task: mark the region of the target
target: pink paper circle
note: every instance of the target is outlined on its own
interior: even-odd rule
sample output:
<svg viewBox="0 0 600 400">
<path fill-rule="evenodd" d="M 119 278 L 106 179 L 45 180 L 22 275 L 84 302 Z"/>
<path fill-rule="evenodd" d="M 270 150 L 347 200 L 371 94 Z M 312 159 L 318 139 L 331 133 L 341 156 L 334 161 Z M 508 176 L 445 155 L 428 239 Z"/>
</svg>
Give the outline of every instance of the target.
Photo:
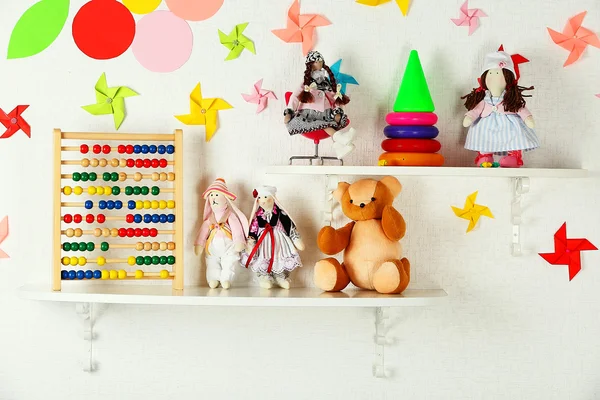
<svg viewBox="0 0 600 400">
<path fill-rule="evenodd" d="M 200 21 L 205 20 L 211 17 L 220 9 L 223 4 L 224 0 L 165 0 L 166 3 L 169 10 L 179 17 L 189 21 Z"/>
<path fill-rule="evenodd" d="M 193 45 L 193 34 L 187 22 L 170 12 L 161 10 L 145 15 L 137 24 L 135 38 L 132 45 L 132 50 L 135 57 L 144 68 L 154 72 L 171 72 L 179 68 L 186 63 L 191 54 Z"/>
</svg>

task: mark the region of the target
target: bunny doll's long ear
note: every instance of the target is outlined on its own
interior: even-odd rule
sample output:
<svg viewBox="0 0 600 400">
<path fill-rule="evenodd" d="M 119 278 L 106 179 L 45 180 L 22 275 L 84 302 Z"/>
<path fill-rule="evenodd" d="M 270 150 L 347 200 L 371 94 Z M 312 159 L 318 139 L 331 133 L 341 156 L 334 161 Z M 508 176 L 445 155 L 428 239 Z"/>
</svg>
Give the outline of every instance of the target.
<svg viewBox="0 0 600 400">
<path fill-rule="evenodd" d="M 350 185 L 349 183 L 345 182 L 339 182 L 338 185 L 337 189 L 333 192 L 333 197 L 339 202 L 341 202 L 341 200 L 344 194 L 348 189 Z"/>
</svg>

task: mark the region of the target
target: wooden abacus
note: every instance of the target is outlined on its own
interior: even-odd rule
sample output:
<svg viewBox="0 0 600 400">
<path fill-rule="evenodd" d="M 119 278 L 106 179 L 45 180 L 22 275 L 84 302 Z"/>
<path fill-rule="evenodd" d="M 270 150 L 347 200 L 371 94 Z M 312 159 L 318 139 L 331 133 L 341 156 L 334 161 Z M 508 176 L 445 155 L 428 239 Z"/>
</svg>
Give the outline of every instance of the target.
<svg viewBox="0 0 600 400">
<path fill-rule="evenodd" d="M 171 279 L 173 289 L 183 290 L 183 152 L 182 130 L 177 130 L 172 134 L 138 134 L 63 132 L 59 129 L 54 129 L 54 228 L 53 291 L 61 291 L 62 280 L 110 280 Z M 63 237 L 79 237 L 88 235 L 96 237 L 128 238 L 139 237 L 155 237 L 159 235 L 172 235 L 173 241 L 152 242 L 118 243 L 101 242 L 100 246 L 93 242 L 62 241 Z M 171 224 L 171 229 L 160 230 L 155 228 L 95 227 L 91 224 L 102 224 L 114 221 L 123 221 L 128 224 Z M 110 249 L 133 249 L 138 252 L 147 251 L 161 252 L 161 255 L 129 256 L 125 258 L 111 258 L 105 256 Z M 172 182 L 172 188 L 140 186 L 115 187 L 114 182 L 124 183 L 128 180 L 138 182 L 145 180 Z M 63 159 L 63 153 L 104 154 L 119 153 L 123 158 L 97 158 Z M 100 196 L 115 197 L 115 200 L 64 202 L 63 196 Z M 108 144 L 84 143 L 78 146 L 65 145 L 64 141 L 109 141 L 143 143 L 143 145 L 121 144 L 115 147 Z M 126 200 L 126 206 L 120 196 L 157 196 L 167 193 L 174 198 L 167 200 Z M 82 267 L 87 264 L 96 264 L 99 268 L 107 265 L 126 264 L 129 271 L 123 268 L 75 270 L 68 267 Z M 98 214 L 62 214 L 62 208 L 101 209 Z M 90 252 L 99 250 L 103 253 L 92 260 L 82 256 L 66 256 L 68 252 Z M 93 171 L 63 173 L 62 166 L 80 166 Z M 171 266 L 171 271 L 164 269 L 153 272 L 142 271 L 141 266 Z M 170 214 L 136 214 L 135 210 L 168 210 Z M 152 173 L 127 173 L 121 169 L 152 169 Z M 133 211 L 130 215 L 104 215 L 125 208 Z M 86 229 L 65 227 L 71 223 L 92 225 Z M 137 155 L 164 155 L 171 158 L 137 158 Z M 63 185 L 64 179 L 76 182 L 76 186 Z M 97 180 L 114 183 L 109 186 L 95 184 Z M 94 169 L 106 167 L 113 170 L 95 172 Z M 89 182 L 88 187 L 77 186 L 78 182 Z M 173 143 L 165 146 L 165 142 Z"/>
</svg>

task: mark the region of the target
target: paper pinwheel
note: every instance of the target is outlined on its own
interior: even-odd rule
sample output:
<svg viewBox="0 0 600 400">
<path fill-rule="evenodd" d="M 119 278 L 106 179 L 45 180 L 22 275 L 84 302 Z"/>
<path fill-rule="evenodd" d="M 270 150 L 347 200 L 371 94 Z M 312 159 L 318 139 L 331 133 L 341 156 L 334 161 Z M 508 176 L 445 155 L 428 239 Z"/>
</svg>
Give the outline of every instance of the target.
<svg viewBox="0 0 600 400">
<path fill-rule="evenodd" d="M 554 235 L 554 239 L 555 249 L 554 253 L 539 253 L 539 255 L 552 265 L 567 265 L 569 270 L 569 279 L 570 281 L 578 274 L 581 269 L 581 257 L 580 252 L 583 251 L 598 250 L 588 239 L 567 239 L 566 222 L 565 222 Z"/>
<path fill-rule="evenodd" d="M 342 85 L 341 88 L 341 93 L 345 95 L 347 87 L 348 84 L 359 85 L 358 81 L 352 76 L 341 72 L 340 71 L 342 59 L 340 59 L 333 64 L 330 68 L 334 75 L 335 79 L 337 83 Z"/>
<path fill-rule="evenodd" d="M 243 32 L 249 23 L 237 24 L 228 36 L 221 31 L 218 31 L 221 44 L 222 44 L 230 50 L 229 54 L 225 59 L 226 61 L 238 58 L 244 49 L 247 49 L 254 54 L 256 54 L 254 45 L 253 41 L 244 35 L 243 36 Z"/>
<path fill-rule="evenodd" d="M 478 221 L 481 216 L 485 216 L 490 218 L 494 218 L 494 217 L 488 207 L 480 205 L 475 203 L 478 192 L 475 192 L 470 195 L 467 198 L 463 209 L 452 206 L 452 208 L 456 216 L 470 221 L 467 229 L 467 233 L 474 229 Z"/>
<path fill-rule="evenodd" d="M 12 110 L 8 115 L 0 108 L 0 123 L 6 127 L 6 131 L 0 137 L 0 139 L 9 138 L 14 135 L 17 131 L 21 130 L 29 137 L 31 137 L 31 129 L 29 124 L 25 121 L 21 115 L 30 105 L 19 105 Z"/>
<path fill-rule="evenodd" d="M 287 27 L 284 29 L 280 29 L 272 30 L 272 32 L 282 40 L 289 43 L 302 43 L 302 49 L 304 56 L 313 48 L 314 40 L 314 31 L 316 27 L 331 25 L 331 22 L 326 18 L 317 14 L 300 14 L 300 6 L 298 0 L 294 0 L 294 1 L 288 11 Z"/>
<path fill-rule="evenodd" d="M 217 126 L 218 111 L 233 108 L 231 105 L 221 98 L 202 98 L 201 85 L 199 82 L 190 95 L 190 113 L 185 115 L 177 115 L 175 116 L 178 120 L 187 125 L 206 125 L 206 142 L 210 141 L 216 132 Z"/>
<path fill-rule="evenodd" d="M 107 85 L 105 73 L 103 73 L 95 85 L 96 97 L 97 103 L 84 106 L 81 107 L 92 115 L 102 115 L 113 114 L 115 128 L 118 130 L 125 117 L 125 105 L 124 98 L 139 95 L 134 91 L 124 86 L 112 87 L 108 87 Z"/>
<path fill-rule="evenodd" d="M 269 98 L 273 99 L 277 99 L 277 98 L 273 91 L 269 90 L 262 89 L 262 85 L 263 79 L 261 79 L 255 83 L 253 87 L 253 94 L 242 94 L 242 96 L 246 102 L 258 104 L 257 110 L 256 112 L 257 114 L 263 111 L 267 106 Z"/>
<path fill-rule="evenodd" d="M 370 6 L 377 6 L 388 2 L 391 0 L 356 0 L 357 3 Z M 400 8 L 403 15 L 405 16 L 407 15 L 411 0 L 396 0 L 396 2 Z"/>
<path fill-rule="evenodd" d="M 468 9 L 468 0 L 466 0 L 460 8 L 461 13 L 460 17 L 455 19 L 450 19 L 458 26 L 469 26 L 469 36 L 476 30 L 479 25 L 479 18 L 488 16 L 480 9 Z"/>
<path fill-rule="evenodd" d="M 511 58 L 514 64 L 514 67 L 516 75 L 517 82 L 520 78 L 520 74 L 519 65 L 523 63 L 528 63 L 530 60 L 519 54 L 513 54 L 512 53 Z M 500 45 L 498 51 L 505 51 L 503 45 Z"/>
<path fill-rule="evenodd" d="M 565 67 L 577 61 L 582 55 L 588 45 L 600 48 L 600 41 L 597 35 L 592 31 L 581 26 L 584 18 L 585 18 L 587 11 L 585 11 L 569 19 L 562 33 L 560 33 L 549 28 L 547 28 L 552 39 L 556 44 L 570 52 L 569 56 L 563 66 Z"/>
<path fill-rule="evenodd" d="M 8 216 L 5 216 L 0 222 L 0 245 L 5 240 L 9 233 Z M 0 259 L 5 258 L 9 258 L 8 254 L 4 252 L 4 251 L 0 249 Z"/>
</svg>

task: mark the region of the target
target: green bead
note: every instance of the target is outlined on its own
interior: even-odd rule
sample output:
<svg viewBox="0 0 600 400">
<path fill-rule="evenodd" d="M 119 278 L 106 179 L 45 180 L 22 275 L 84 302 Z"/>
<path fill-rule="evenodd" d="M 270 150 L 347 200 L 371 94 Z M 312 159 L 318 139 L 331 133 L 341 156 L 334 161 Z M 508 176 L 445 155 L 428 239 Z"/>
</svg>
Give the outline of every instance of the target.
<svg viewBox="0 0 600 400">
<path fill-rule="evenodd" d="M 87 243 L 85 242 L 80 242 L 79 245 L 79 251 L 86 251 L 87 245 Z"/>
<path fill-rule="evenodd" d="M 112 174 L 111 172 L 111 180 L 115 182 L 119 180 L 119 174 L 117 172 L 113 172 Z"/>
<path fill-rule="evenodd" d="M 124 193 L 128 196 L 132 195 L 133 193 L 133 188 L 130 186 L 126 186 L 124 190 Z"/>
<path fill-rule="evenodd" d="M 159 256 L 153 256 L 152 259 L 152 264 L 154 265 L 158 265 L 160 261 L 160 260 Z"/>
<path fill-rule="evenodd" d="M 116 186 L 113 186 L 112 189 L 112 194 L 115 195 L 119 195 L 120 193 L 120 187 Z"/>
<path fill-rule="evenodd" d="M 173 265 L 175 262 L 175 257 L 173 256 L 168 256 L 167 259 L 167 261 L 169 265 Z"/>
<path fill-rule="evenodd" d="M 109 250 L 109 246 L 108 242 L 102 242 L 101 245 L 101 250 L 103 251 L 107 251 Z"/>
<path fill-rule="evenodd" d="M 68 242 L 64 242 L 66 243 L 63 243 L 62 247 L 64 251 L 70 251 L 71 249 L 71 244 Z"/>
<path fill-rule="evenodd" d="M 155 196 L 160 194 L 160 188 L 157 186 L 153 186 L 151 190 L 152 195 L 156 195 Z"/>
<path fill-rule="evenodd" d="M 95 250 L 95 244 L 92 242 L 88 242 L 87 245 L 87 251 L 91 251 L 90 252 Z"/>
<path fill-rule="evenodd" d="M 159 262 L 161 265 L 165 265 L 167 262 L 167 258 L 166 256 L 162 256 L 159 258 Z"/>
<path fill-rule="evenodd" d="M 139 256 L 137 257 L 136 258 L 136 264 L 139 265 L 144 265 L 144 257 L 140 256 Z"/>
<path fill-rule="evenodd" d="M 144 264 L 147 265 L 151 265 L 152 263 L 152 257 L 148 256 L 145 256 L 144 259 Z"/>
<path fill-rule="evenodd" d="M 72 175 L 72 180 L 76 182 L 81 180 L 81 173 L 78 172 L 74 172 Z"/>
<path fill-rule="evenodd" d="M 88 180 L 90 176 L 90 174 L 86 172 L 82 172 L 84 173 L 81 173 L 81 181 L 85 181 L 84 182 L 88 181 Z"/>
<path fill-rule="evenodd" d="M 97 174 L 95 172 L 91 172 L 90 174 L 89 172 L 89 180 L 92 181 L 92 182 L 97 180 Z"/>
<path fill-rule="evenodd" d="M 133 186 L 133 194 L 136 195 L 140 195 L 141 193 L 141 188 L 139 186 L 135 186 L 134 188 Z"/>
<path fill-rule="evenodd" d="M 79 244 L 76 242 L 72 242 L 70 247 L 71 249 L 71 251 L 79 251 Z"/>
<path fill-rule="evenodd" d="M 149 188 L 147 186 L 143 186 L 142 185 L 141 190 L 142 195 L 148 195 L 149 193 Z"/>
<path fill-rule="evenodd" d="M 104 172 L 102 176 L 102 179 L 105 181 L 110 181 L 110 173 L 106 172 Z"/>
</svg>

